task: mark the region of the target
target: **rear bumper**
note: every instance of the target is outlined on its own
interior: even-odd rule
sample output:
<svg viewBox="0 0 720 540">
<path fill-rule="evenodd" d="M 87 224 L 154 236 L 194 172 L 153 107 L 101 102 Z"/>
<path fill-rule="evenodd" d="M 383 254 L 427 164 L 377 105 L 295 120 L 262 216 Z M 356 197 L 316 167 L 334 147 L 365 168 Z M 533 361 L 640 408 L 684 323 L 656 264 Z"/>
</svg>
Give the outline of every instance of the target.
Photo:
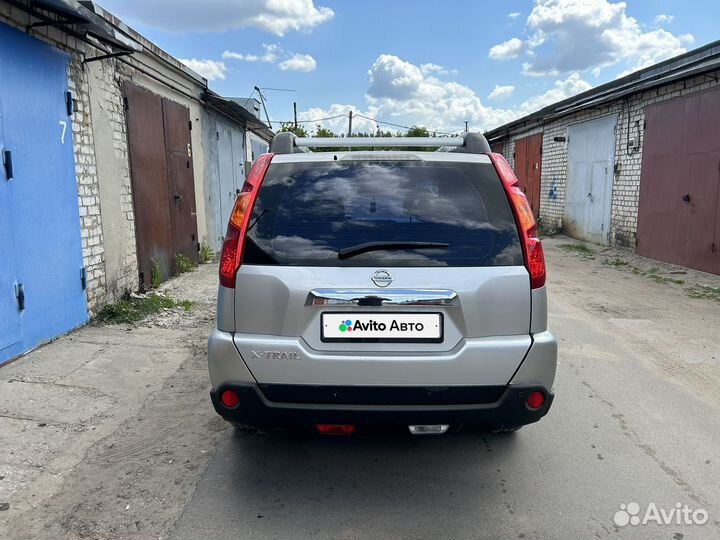
<svg viewBox="0 0 720 540">
<path fill-rule="evenodd" d="M 442 403 L 443 397 L 430 404 L 413 405 L 393 404 L 358 404 L 358 392 L 351 387 L 339 388 L 337 395 L 347 396 L 347 391 L 352 392 L 352 399 L 343 397 L 344 403 L 329 403 L 327 389 L 308 386 L 302 393 L 302 401 L 293 403 L 270 401 L 266 395 L 294 395 L 275 385 L 261 387 L 252 383 L 230 383 L 211 391 L 211 399 L 217 413 L 227 420 L 241 423 L 271 427 L 310 428 L 316 424 L 354 424 L 360 426 L 406 426 L 414 424 L 449 424 L 454 427 L 467 426 L 495 429 L 514 427 L 536 422 L 546 415 L 552 404 L 554 395 L 549 389 L 535 385 L 511 385 L 497 389 L 498 398 L 484 386 L 477 387 L 477 400 L 471 398 L 472 387 L 465 387 L 465 396 L 474 403 Z M 232 389 L 239 395 L 239 404 L 233 408 L 226 408 L 219 399 L 223 391 Z M 537 409 L 531 409 L 526 403 L 528 393 L 539 390 L 546 397 L 543 405 Z M 379 391 L 388 396 L 394 392 L 407 393 L 408 387 L 380 387 Z M 315 391 L 318 399 L 321 403 L 307 403 Z M 419 391 L 437 392 L 437 389 L 415 388 Z M 495 400 L 485 402 L 490 396 Z"/>
</svg>

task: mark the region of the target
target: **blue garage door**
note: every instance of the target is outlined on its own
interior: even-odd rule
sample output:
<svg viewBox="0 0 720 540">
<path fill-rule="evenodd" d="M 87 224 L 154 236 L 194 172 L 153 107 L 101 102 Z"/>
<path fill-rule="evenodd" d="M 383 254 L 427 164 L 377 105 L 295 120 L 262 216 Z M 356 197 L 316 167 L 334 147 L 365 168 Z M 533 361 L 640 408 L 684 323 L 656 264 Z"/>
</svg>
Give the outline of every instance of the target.
<svg viewBox="0 0 720 540">
<path fill-rule="evenodd" d="M 0 174 L 0 364 L 87 321 L 87 307 L 82 276 L 83 260 L 74 161 L 71 123 L 66 102 L 68 57 L 63 53 L 6 25 L 0 24 L 0 151 L 4 157 Z"/>
</svg>

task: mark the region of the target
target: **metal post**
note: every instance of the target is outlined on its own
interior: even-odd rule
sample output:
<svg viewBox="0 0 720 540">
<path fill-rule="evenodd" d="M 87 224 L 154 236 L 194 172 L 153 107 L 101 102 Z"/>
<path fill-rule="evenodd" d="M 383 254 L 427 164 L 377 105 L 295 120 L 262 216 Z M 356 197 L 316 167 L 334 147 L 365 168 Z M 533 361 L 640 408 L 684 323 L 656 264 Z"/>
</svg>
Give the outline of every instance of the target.
<svg viewBox="0 0 720 540">
<path fill-rule="evenodd" d="M 296 130 L 298 126 L 297 115 L 297 106 L 296 102 L 293 102 L 294 116 L 294 126 Z"/>
<path fill-rule="evenodd" d="M 465 121 L 465 132 L 468 133 L 468 127 L 469 121 Z"/>
<path fill-rule="evenodd" d="M 350 137 L 352 136 L 352 128 L 353 112 L 351 109 L 349 112 L 349 119 L 348 132 L 347 136 Z"/>
</svg>

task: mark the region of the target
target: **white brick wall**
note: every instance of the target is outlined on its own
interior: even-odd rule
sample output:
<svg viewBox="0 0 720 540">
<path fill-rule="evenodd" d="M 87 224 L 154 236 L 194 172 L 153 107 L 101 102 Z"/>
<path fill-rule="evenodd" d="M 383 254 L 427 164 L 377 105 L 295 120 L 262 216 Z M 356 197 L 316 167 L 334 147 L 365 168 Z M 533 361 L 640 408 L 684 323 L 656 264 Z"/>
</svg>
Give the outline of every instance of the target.
<svg viewBox="0 0 720 540">
<path fill-rule="evenodd" d="M 543 155 L 541 181 L 540 221 L 548 230 L 562 227 L 567 170 L 567 130 L 570 125 L 613 114 L 618 116 L 616 132 L 616 162 L 620 168 L 613 181 L 610 239 L 611 244 L 634 248 L 636 240 L 644 126 L 645 107 L 651 104 L 720 86 L 720 71 L 711 74 L 696 77 L 630 96 L 626 101 L 622 99 L 595 109 L 588 109 L 548 122 L 542 127 L 513 133 L 505 142 L 505 157 L 513 167 L 514 140 L 541 131 L 543 132 Z M 628 140 L 638 137 L 639 145 L 629 152 L 627 147 Z M 554 137 L 565 137 L 566 142 L 555 142 Z"/>
<path fill-rule="evenodd" d="M 93 121 L 105 123 L 99 129 L 105 130 L 107 139 L 111 140 L 112 148 L 108 144 L 104 151 L 113 154 L 98 157 L 113 164 L 104 175 L 100 174 L 100 183 L 114 183 L 113 189 L 105 191 L 106 199 L 101 202 L 101 207 L 120 215 L 120 221 L 109 230 L 123 238 L 113 242 L 107 241 L 118 252 L 112 254 L 115 261 L 112 265 L 108 263 L 105 267 L 113 271 L 108 273 L 105 293 L 107 302 L 116 301 L 128 291 L 136 290 L 139 286 L 133 200 L 126 126 L 122 89 L 123 77 L 121 65 L 116 59 L 109 59 L 94 64 L 92 72 L 94 77 L 91 86 L 93 94 L 93 104 L 100 108 L 100 115 Z M 96 153 L 102 152 L 101 145 L 96 144 Z M 96 136 L 97 143 L 100 136 Z"/>
</svg>

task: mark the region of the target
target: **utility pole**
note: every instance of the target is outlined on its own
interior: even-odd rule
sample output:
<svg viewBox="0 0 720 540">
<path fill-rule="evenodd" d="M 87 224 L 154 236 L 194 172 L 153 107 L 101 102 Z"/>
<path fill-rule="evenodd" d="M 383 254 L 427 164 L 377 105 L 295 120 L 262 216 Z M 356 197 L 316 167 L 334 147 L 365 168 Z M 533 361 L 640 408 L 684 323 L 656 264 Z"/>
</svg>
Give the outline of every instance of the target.
<svg viewBox="0 0 720 540">
<path fill-rule="evenodd" d="M 468 127 L 469 121 L 465 121 L 465 132 L 468 133 Z"/>
<path fill-rule="evenodd" d="M 349 112 L 349 117 L 348 132 L 347 136 L 350 137 L 352 134 L 352 128 L 353 112 L 351 109 Z"/>
<path fill-rule="evenodd" d="M 293 102 L 294 116 L 294 126 L 296 130 L 298 126 L 297 115 L 297 106 L 296 102 Z"/>
<path fill-rule="evenodd" d="M 255 85 L 254 89 L 257 91 L 261 101 L 261 103 L 265 112 L 266 117 L 268 125 L 269 128 L 272 129 L 272 125 L 269 116 L 264 97 L 259 87 Z"/>
</svg>

